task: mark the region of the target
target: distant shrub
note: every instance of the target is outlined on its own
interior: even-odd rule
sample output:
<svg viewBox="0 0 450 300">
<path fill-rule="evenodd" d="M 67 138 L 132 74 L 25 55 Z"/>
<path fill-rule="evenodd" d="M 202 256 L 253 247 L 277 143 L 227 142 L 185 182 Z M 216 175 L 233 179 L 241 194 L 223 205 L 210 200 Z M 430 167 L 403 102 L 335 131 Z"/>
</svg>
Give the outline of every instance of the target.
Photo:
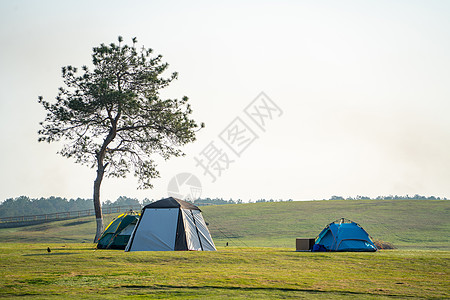
<svg viewBox="0 0 450 300">
<path fill-rule="evenodd" d="M 374 240 L 374 243 L 377 248 L 377 249 L 382 250 L 396 249 L 396 248 L 392 243 L 380 240 Z"/>
</svg>

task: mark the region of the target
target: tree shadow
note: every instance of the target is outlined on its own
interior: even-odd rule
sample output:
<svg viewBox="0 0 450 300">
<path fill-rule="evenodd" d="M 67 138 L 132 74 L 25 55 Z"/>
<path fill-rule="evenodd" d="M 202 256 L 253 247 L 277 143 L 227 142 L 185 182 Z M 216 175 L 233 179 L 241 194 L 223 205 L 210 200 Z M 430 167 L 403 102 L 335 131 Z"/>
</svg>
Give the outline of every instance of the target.
<svg viewBox="0 0 450 300">
<path fill-rule="evenodd" d="M 204 290 L 230 290 L 246 292 L 259 291 L 289 292 L 297 292 L 315 294 L 321 294 L 325 297 L 327 293 L 329 296 L 333 295 L 365 295 L 390 297 L 415 298 L 409 295 L 387 294 L 381 294 L 369 292 L 361 292 L 347 291 L 333 290 L 329 291 L 317 289 L 288 288 L 266 287 L 249 287 L 227 286 L 216 286 L 212 285 L 198 286 L 188 286 L 166 285 L 155 285 L 151 286 L 139 285 L 123 285 L 119 288 L 134 289 L 140 289 L 163 290 L 170 291 L 171 289 L 178 290 L 176 289 L 197 290 L 199 291 Z"/>
</svg>

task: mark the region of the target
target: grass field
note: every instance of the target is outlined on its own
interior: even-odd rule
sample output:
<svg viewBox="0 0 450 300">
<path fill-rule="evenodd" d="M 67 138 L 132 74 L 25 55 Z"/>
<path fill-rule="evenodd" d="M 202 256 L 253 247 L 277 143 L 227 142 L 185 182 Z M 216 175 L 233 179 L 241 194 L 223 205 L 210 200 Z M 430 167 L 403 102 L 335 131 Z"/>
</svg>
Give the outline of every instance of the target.
<svg viewBox="0 0 450 300">
<path fill-rule="evenodd" d="M 218 248 L 218 252 L 139 252 L 127 253 L 115 250 L 95 250 L 92 241 L 95 231 L 95 222 L 93 217 L 60 221 L 16 228 L 0 229 L 0 265 L 1 269 L 0 298 L 33 298 L 40 299 L 63 298 L 104 298 L 108 299 L 129 298 L 191 299 L 224 298 L 234 299 L 253 298 L 270 299 L 303 298 L 338 299 L 342 298 L 365 299 L 416 298 L 431 299 L 450 299 L 450 201 L 392 201 L 318 201 L 250 204 L 202 207 L 203 214 Z M 358 222 L 376 239 L 392 242 L 399 249 L 372 253 L 315 253 L 295 252 L 295 237 L 314 237 L 330 222 L 343 216 Z M 106 223 L 115 216 L 105 216 Z M 53 250 L 47 254 L 47 246 Z M 229 247 L 223 247 L 229 241 Z"/>
<path fill-rule="evenodd" d="M 336 299 L 345 298 L 362 299 L 385 298 L 414 298 L 439 299 L 450 298 L 449 270 L 450 255 L 449 251 L 414 251 L 404 250 L 382 251 L 374 253 L 304 253 L 282 248 L 219 248 L 217 252 L 128 252 L 109 250 L 94 250 L 91 244 L 29 244 L 7 243 L 0 245 L 0 262 L 2 269 L 0 297 L 23 297 L 40 299 L 63 298 L 105 298 L 109 299 L 130 298 L 169 298 L 192 299 L 223 298 L 236 299 L 253 298 L 284 299 L 289 298 Z M 46 250 L 48 246 L 53 250 L 50 254 Z"/>
</svg>

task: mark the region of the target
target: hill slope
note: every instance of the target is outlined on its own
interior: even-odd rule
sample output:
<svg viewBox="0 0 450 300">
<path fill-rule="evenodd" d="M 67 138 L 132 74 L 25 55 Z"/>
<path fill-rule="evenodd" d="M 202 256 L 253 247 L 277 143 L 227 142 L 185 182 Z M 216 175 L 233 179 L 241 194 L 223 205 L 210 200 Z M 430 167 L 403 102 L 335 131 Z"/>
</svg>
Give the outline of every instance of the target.
<svg viewBox="0 0 450 300">
<path fill-rule="evenodd" d="M 225 242 L 228 235 L 235 245 L 268 246 L 295 247 L 295 237 L 301 237 L 315 238 L 327 224 L 343 217 L 350 219 L 360 224 L 373 238 L 390 242 L 400 248 L 425 248 L 450 249 L 450 201 L 410 200 L 337 200 L 335 201 L 300 201 L 290 202 L 249 204 L 203 207 L 204 216 L 216 243 Z"/>
<path fill-rule="evenodd" d="M 291 202 L 209 206 L 201 208 L 214 240 L 218 246 L 224 246 L 227 241 L 230 246 L 246 247 L 247 246 L 284 247 L 295 248 L 295 237 L 315 238 L 327 224 L 342 217 L 347 218 L 359 223 L 373 238 L 390 242 L 399 248 L 434 249 L 450 250 L 450 201 L 415 200 L 336 200 L 334 201 L 297 201 Z M 52 242 L 56 243 L 77 242 L 91 242 L 95 234 L 95 224 L 94 217 L 87 217 L 78 219 L 67 220 L 17 228 L 0 229 L 0 239 L 4 242 Z M 106 223 L 112 219 L 113 215 L 105 216 Z"/>
</svg>

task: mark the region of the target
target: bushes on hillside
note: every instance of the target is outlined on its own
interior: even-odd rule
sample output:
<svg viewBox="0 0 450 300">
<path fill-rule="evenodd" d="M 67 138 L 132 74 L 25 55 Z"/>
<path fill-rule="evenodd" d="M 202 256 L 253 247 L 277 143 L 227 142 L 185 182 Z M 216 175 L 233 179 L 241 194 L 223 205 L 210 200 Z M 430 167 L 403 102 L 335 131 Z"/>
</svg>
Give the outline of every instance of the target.
<svg viewBox="0 0 450 300">
<path fill-rule="evenodd" d="M 16 198 L 11 198 L 6 200 L 0 204 L 0 217 L 10 217 L 32 215 L 36 215 L 75 211 L 80 211 L 93 209 L 93 203 L 92 199 L 84 199 L 80 198 L 67 200 L 66 198 L 54 197 L 34 199 L 25 196 L 21 196 Z M 108 200 L 104 202 L 102 206 L 103 208 L 119 206 L 140 206 L 139 200 L 122 196 L 114 202 Z"/>
<path fill-rule="evenodd" d="M 385 250 L 396 249 L 396 248 L 392 243 L 380 240 L 373 240 L 374 243 L 377 248 L 377 249 L 381 250 Z"/>
</svg>

